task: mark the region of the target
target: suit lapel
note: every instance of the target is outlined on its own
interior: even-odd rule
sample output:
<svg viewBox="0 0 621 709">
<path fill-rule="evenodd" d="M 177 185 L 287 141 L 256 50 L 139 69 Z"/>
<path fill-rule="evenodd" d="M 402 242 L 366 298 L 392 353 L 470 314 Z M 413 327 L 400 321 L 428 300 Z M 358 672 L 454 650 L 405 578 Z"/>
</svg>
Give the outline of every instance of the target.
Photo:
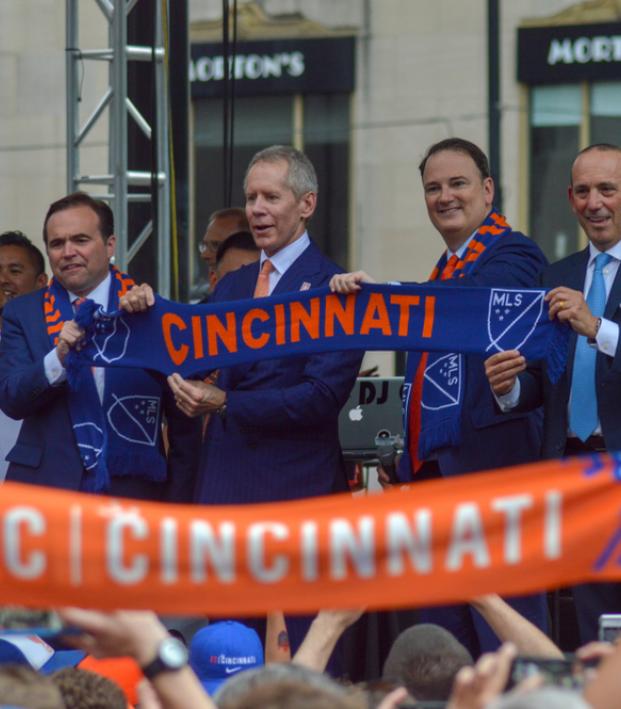
<svg viewBox="0 0 621 709">
<path fill-rule="evenodd" d="M 571 264 L 571 268 L 568 269 L 563 283 L 566 287 L 583 292 L 586 274 L 589 258 L 589 247 L 587 246 Z M 571 373 L 573 370 L 573 364 L 577 340 L 577 335 L 572 329 L 571 332 L 569 346 L 567 370 L 569 374 L 569 382 L 571 382 Z"/>
<path fill-rule="evenodd" d="M 305 282 L 309 284 L 309 288 L 313 286 L 316 274 L 320 271 L 320 264 L 317 250 L 312 241 L 309 245 L 282 276 L 274 288 L 273 295 L 300 291 Z"/>
<path fill-rule="evenodd" d="M 577 258 L 572 264 L 572 268 L 568 270 L 566 282 L 562 284 L 569 288 L 583 292 L 587 266 L 588 266 L 589 256 L 589 249 L 588 247 L 579 253 Z"/>
<path fill-rule="evenodd" d="M 607 299 L 604 317 L 612 320 L 621 302 L 621 264 L 618 269 L 609 294 Z"/>
<path fill-rule="evenodd" d="M 260 267 L 259 260 L 255 263 L 253 263 L 248 266 L 249 271 L 248 272 L 247 278 L 243 279 L 239 284 L 239 289 L 236 294 L 240 299 L 245 298 L 251 298 L 253 297 L 259 273 Z"/>
</svg>

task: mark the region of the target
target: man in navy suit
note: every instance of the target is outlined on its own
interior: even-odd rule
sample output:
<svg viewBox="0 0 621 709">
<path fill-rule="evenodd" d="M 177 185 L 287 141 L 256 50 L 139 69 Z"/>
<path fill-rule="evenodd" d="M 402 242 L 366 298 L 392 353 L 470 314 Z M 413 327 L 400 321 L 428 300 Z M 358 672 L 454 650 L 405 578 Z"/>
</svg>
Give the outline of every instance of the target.
<svg viewBox="0 0 621 709">
<path fill-rule="evenodd" d="M 189 415 L 212 414 L 205 438 L 197 495 L 197 502 L 212 504 L 248 503 L 295 499 L 346 490 L 346 479 L 338 437 L 338 412 L 346 401 L 359 369 L 361 355 L 354 353 L 337 353 L 273 360 L 230 367 L 220 371 L 216 385 L 172 375 L 168 380 L 182 410 Z M 305 290 L 326 285 L 339 268 L 323 255 L 308 237 L 307 224 L 315 209 L 318 189 L 315 171 L 307 157 L 299 151 L 283 146 L 273 146 L 255 154 L 245 176 L 246 212 L 255 242 L 261 250 L 260 261 L 228 274 L 218 285 L 212 303 Z"/>
<path fill-rule="evenodd" d="M 70 350 L 78 345 L 83 334 L 73 318 L 79 299 L 88 298 L 107 309 L 114 291 L 118 307 L 127 311 L 141 310 L 154 300 L 149 286 L 138 286 L 119 296 L 121 273 L 110 269 L 109 261 L 114 252 L 115 241 L 112 211 L 106 203 L 79 192 L 56 201 L 49 207 L 43 230 L 46 249 L 54 279 L 47 288 L 11 300 L 4 308 L 0 360 L 0 407 L 10 417 L 24 420 L 17 442 L 7 456 L 9 463 L 7 480 L 74 490 L 96 490 L 120 496 L 161 500 L 190 501 L 197 464 L 200 426 L 179 412 L 164 380 L 158 383 L 141 370 L 126 370 L 122 377 L 128 382 L 125 390 L 140 379 L 140 389 L 111 399 L 117 390 L 110 385 L 116 376 L 110 368 L 87 371 L 86 385 L 72 389 L 67 384 L 66 359 Z M 167 416 L 170 448 L 166 459 L 161 433 L 162 410 Z M 81 435 L 85 428 L 99 436 L 99 445 Z M 76 424 L 77 409 L 94 422 Z M 87 464 L 86 449 L 91 450 L 93 465 Z M 79 397 L 81 409 L 73 406 Z"/>
<path fill-rule="evenodd" d="M 362 354 L 347 352 L 278 359 L 220 369 L 216 384 L 183 379 L 176 373 L 168 379 L 182 411 L 190 415 L 211 414 L 205 438 L 196 500 L 204 504 L 228 504 L 279 501 L 322 495 L 348 489 L 338 435 L 338 415 L 354 383 L 362 358 Z M 246 212 L 255 242 L 261 250 L 260 261 L 229 273 L 218 284 L 212 299 L 213 303 L 301 291 L 326 285 L 339 268 L 322 254 L 309 238 L 306 225 L 315 210 L 318 187 L 314 166 L 303 153 L 287 146 L 273 146 L 259 152 L 252 158 L 245 176 Z M 288 617 L 287 624 L 292 651 L 298 647 L 309 626 L 310 619 L 294 620 Z"/>
<path fill-rule="evenodd" d="M 2 321 L 2 309 L 6 303 L 14 298 L 44 287 L 47 282 L 44 257 L 38 248 L 21 231 L 8 231 L 0 235 L 0 337 Z M 6 455 L 13 447 L 17 439 L 21 425 L 21 420 L 16 420 L 9 417 L 0 410 L 0 481 L 4 480 L 8 466 Z"/>
<path fill-rule="evenodd" d="M 556 384 L 551 383 L 544 368 L 535 363 L 528 365 L 518 351 L 512 350 L 492 355 L 486 362 L 487 376 L 501 408 L 512 413 L 529 410 L 542 404 L 544 408 L 543 454 L 547 459 L 599 451 L 621 451 L 621 407 L 618 402 L 621 389 L 621 341 L 619 336 L 621 289 L 621 148 L 606 143 L 588 147 L 579 153 L 572 166 L 568 200 L 589 241 L 587 248 L 551 265 L 541 274 L 542 286 L 553 289 L 547 294 L 550 316 L 568 324 L 573 330 L 566 372 Z M 621 586 L 617 584 L 587 584 L 573 588 L 581 639 L 584 643 L 596 639 L 599 614 L 606 612 L 621 613 Z"/>
<path fill-rule="evenodd" d="M 523 234 L 510 230 L 495 240 L 471 250 L 472 243 L 485 240 L 483 225 L 489 220 L 494 198 L 494 186 L 486 155 L 474 143 L 458 138 L 449 138 L 431 146 L 419 166 L 429 218 L 445 243 L 446 249 L 434 273 L 438 287 L 473 286 L 504 288 L 527 288 L 536 286 L 538 274 L 547 263 L 539 247 Z M 458 423 L 459 432 L 457 440 L 434 449 L 418 470 L 414 461 L 417 454 L 409 445 L 410 436 L 399 466 L 401 479 L 417 481 L 437 477 L 445 477 L 534 461 L 540 457 L 540 420 L 537 414 L 520 412 L 505 418 L 496 408 L 484 373 L 483 356 L 467 355 L 464 359 L 461 386 L 465 387 Z M 476 612 L 465 606 L 426 610 L 423 620 L 447 627 L 476 657 L 481 651 L 491 649 L 499 643 L 488 626 Z M 541 628 L 547 626 L 547 612 L 544 595 L 510 600 L 511 604 Z M 363 271 L 334 276 L 331 285 L 333 290 L 343 293 L 355 293 L 364 282 L 375 282 Z M 462 270 L 459 277 L 450 274 L 451 259 Z M 410 422 L 415 413 L 410 405 L 408 412 Z M 380 470 L 380 479 L 387 484 L 388 478 Z M 411 395 L 411 404 L 417 403 Z"/>
</svg>

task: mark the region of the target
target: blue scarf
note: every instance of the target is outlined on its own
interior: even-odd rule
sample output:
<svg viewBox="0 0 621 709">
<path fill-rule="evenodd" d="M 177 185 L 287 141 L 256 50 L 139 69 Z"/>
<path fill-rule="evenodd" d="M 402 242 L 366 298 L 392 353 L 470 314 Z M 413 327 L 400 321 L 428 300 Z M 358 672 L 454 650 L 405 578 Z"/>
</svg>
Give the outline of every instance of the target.
<svg viewBox="0 0 621 709">
<path fill-rule="evenodd" d="M 71 350 L 67 366 L 69 372 L 84 365 L 143 368 L 167 374 L 177 372 L 186 377 L 229 366 L 268 359 L 347 350 L 401 350 L 452 353 L 458 341 L 462 352 L 488 356 L 502 349 L 519 348 L 528 360 L 547 360 L 551 379 L 557 379 L 564 370 L 568 327 L 549 320 L 543 290 L 438 287 L 432 284 L 419 286 L 367 285 L 356 295 L 344 296 L 331 293 L 327 288 L 285 294 L 260 300 L 250 299 L 203 305 L 189 305 L 168 301 L 156 295 L 155 306 L 140 314 L 92 311 L 83 326 L 86 331 L 85 345 L 80 351 Z M 500 303 L 511 311 L 502 322 L 494 319 Z"/>
<path fill-rule="evenodd" d="M 96 492 L 106 492 L 110 486 L 110 476 L 135 476 L 158 482 L 166 480 L 166 463 L 161 447 L 160 435 L 162 419 L 162 388 L 154 377 L 140 369 L 131 370 L 113 369 L 106 371 L 103 403 L 99 398 L 92 372 L 89 367 L 71 367 L 69 363 L 73 358 L 70 352 L 67 365 L 69 388 L 68 396 L 69 410 L 77 445 L 85 471 L 81 489 Z M 97 307 L 93 301 L 87 300 L 80 305 L 75 316 L 67 291 L 53 278 L 44 296 L 44 312 L 51 344 L 55 346 L 64 321 L 74 319 L 80 327 L 93 320 Z M 120 296 L 134 284 L 132 280 L 113 267 L 107 310 L 117 310 Z M 96 364 L 105 364 L 105 357 Z M 115 350 L 111 345 L 109 353 Z"/>
</svg>

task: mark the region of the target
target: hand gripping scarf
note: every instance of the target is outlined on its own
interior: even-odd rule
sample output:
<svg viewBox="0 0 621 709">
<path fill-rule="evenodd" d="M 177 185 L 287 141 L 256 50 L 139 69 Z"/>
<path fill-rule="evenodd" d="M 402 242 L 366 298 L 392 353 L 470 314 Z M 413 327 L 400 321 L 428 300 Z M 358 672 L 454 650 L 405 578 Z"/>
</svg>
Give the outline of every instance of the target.
<svg viewBox="0 0 621 709">
<path fill-rule="evenodd" d="M 103 403 L 99 398 L 91 368 L 67 366 L 67 373 L 69 386 L 68 395 L 69 410 L 76 442 L 85 471 L 81 489 L 93 492 L 106 492 L 110 486 L 110 476 L 135 476 L 158 482 L 166 480 L 166 462 L 159 448 L 162 412 L 161 387 L 154 377 L 141 369 L 106 369 Z M 75 315 L 67 291 L 56 279 L 52 279 L 44 296 L 44 315 L 51 344 L 56 347 L 59 334 L 65 321 L 74 319 L 79 326 L 92 319 L 92 312 L 98 308 L 92 300 L 86 300 L 80 305 Z M 107 310 L 117 310 L 119 299 L 135 284 L 130 277 L 111 266 L 112 275 Z"/>
<path fill-rule="evenodd" d="M 463 354 L 451 353 L 410 352 L 408 356 L 404 402 L 406 445 L 409 453 L 412 470 L 415 474 L 432 451 L 445 447 L 457 445 L 461 437 L 461 415 L 465 385 L 465 363 Z M 474 268 L 479 257 L 502 237 L 511 233 L 511 228 L 503 216 L 492 210 L 471 239 L 461 259 L 454 255 L 447 259 L 447 251 L 442 255 L 431 273 L 429 281 L 458 279 L 470 274 Z"/>
</svg>

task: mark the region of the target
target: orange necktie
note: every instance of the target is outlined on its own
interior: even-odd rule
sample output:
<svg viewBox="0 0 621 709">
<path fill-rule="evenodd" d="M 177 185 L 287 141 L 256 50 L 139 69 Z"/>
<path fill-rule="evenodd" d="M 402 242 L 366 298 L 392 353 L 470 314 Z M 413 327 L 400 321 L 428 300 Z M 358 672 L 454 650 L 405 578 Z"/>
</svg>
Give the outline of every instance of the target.
<svg viewBox="0 0 621 709">
<path fill-rule="evenodd" d="M 72 306 L 75 314 L 77 312 L 79 308 L 87 299 L 83 297 L 78 297 L 73 301 Z"/>
<path fill-rule="evenodd" d="M 453 254 L 448 260 L 444 268 L 440 277 L 440 280 L 447 280 L 451 278 L 454 271 L 459 262 L 459 259 L 456 254 Z"/>
<path fill-rule="evenodd" d="M 269 259 L 266 259 L 263 263 L 258 277 L 253 296 L 254 298 L 267 297 L 269 294 L 269 278 L 270 274 L 274 269 L 273 265 Z"/>
</svg>

